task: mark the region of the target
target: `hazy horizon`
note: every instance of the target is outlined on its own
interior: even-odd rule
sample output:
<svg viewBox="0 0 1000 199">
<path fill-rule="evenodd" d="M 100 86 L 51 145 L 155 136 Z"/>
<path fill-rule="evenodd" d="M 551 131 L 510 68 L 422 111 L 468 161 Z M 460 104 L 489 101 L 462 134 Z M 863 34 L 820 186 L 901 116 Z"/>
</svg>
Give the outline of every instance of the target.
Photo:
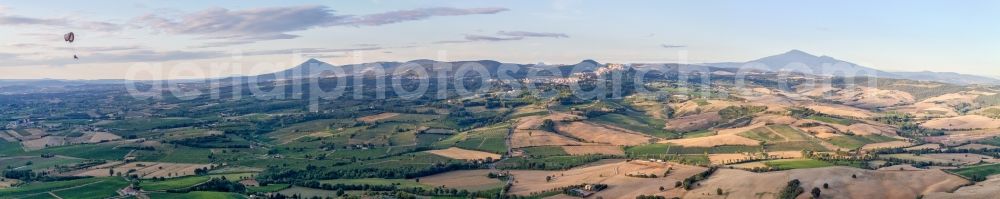
<svg viewBox="0 0 1000 199">
<path fill-rule="evenodd" d="M 8 28 L 0 29 L 0 59 L 0 79 L 175 79 L 259 74 L 287 69 L 311 57 L 336 65 L 382 61 L 400 61 L 427 59 L 446 61 L 465 60 L 492 60 L 511 63 L 543 63 L 572 64 L 589 58 L 604 63 L 688 63 L 743 62 L 796 49 L 819 56 L 824 55 L 885 71 L 920 71 L 953 72 L 992 77 L 1000 76 L 1000 38 L 1000 27 L 993 25 L 1000 16 L 1000 2 L 983 1 L 962 3 L 893 1 L 883 2 L 691 2 L 677 1 L 618 4 L 614 2 L 552 1 L 475 2 L 459 1 L 369 1 L 199 2 L 195 1 L 157 2 L 152 1 L 130 2 L 121 1 L 97 2 L 52 1 L 44 3 L 30 2 L 0 2 L 0 23 Z M 135 71 L 161 71 L 182 68 L 189 72 L 135 76 Z M 70 46 L 61 39 L 66 32 L 76 32 L 77 40 Z M 72 60 L 74 53 L 80 56 L 80 60 Z M 299 53 L 302 58 L 293 58 L 293 53 Z M 247 68 L 262 63 L 268 66 Z"/>
</svg>

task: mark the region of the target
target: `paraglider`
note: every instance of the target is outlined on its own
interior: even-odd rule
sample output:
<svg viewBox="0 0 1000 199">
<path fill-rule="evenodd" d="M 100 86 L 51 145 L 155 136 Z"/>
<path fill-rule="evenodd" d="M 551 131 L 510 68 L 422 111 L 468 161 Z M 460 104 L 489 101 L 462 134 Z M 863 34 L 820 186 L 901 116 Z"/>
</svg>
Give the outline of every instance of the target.
<svg viewBox="0 0 1000 199">
<path fill-rule="evenodd" d="M 69 43 L 71 49 L 73 49 L 74 53 L 73 58 L 78 60 L 79 59 L 77 55 L 76 50 L 72 43 L 75 41 L 75 35 L 73 32 L 69 32 L 64 35 L 64 40 L 68 43 Z"/>
</svg>

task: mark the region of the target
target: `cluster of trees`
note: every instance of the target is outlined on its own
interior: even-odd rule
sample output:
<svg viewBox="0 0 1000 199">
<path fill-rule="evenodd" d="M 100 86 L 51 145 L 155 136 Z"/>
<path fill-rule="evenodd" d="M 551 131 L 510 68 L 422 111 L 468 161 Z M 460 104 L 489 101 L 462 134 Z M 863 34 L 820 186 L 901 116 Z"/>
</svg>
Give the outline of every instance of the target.
<svg viewBox="0 0 1000 199">
<path fill-rule="evenodd" d="M 627 174 L 625 175 L 630 177 L 645 178 L 657 178 L 660 177 L 655 174 Z"/>
<path fill-rule="evenodd" d="M 541 126 L 540 127 L 541 130 L 543 130 L 551 132 L 557 132 L 556 128 L 556 124 L 553 120 L 549 119 L 544 119 Z"/>
<path fill-rule="evenodd" d="M 258 176 L 258 180 L 269 183 L 291 183 L 304 180 L 319 179 L 363 178 L 385 178 L 394 179 L 405 178 L 410 179 L 457 170 L 464 170 L 486 168 L 486 163 L 464 162 L 453 162 L 441 163 L 429 165 L 425 167 L 408 167 L 390 168 L 368 167 L 354 167 L 346 166 L 342 167 L 336 166 L 332 167 L 308 165 L 305 169 L 293 169 L 274 166 L 270 166 Z"/>
<path fill-rule="evenodd" d="M 510 175 L 509 171 L 499 173 L 491 172 L 487 174 L 487 177 L 493 179 L 498 179 L 504 181 L 508 180 L 511 174 Z"/>
<path fill-rule="evenodd" d="M 194 171 L 195 175 L 207 175 L 208 173 L 212 168 L 196 168 Z M 211 166 L 214 167 L 214 166 L 215 165 Z"/>
<path fill-rule="evenodd" d="M 182 145 L 191 147 L 202 148 L 250 148 L 251 143 L 247 142 L 236 142 L 231 138 L 225 135 L 211 135 L 209 136 L 194 137 L 168 141 L 168 143 Z"/>
<path fill-rule="evenodd" d="M 762 112 L 768 108 L 765 106 L 750 106 L 743 105 L 739 106 L 730 106 L 722 109 L 718 112 L 721 117 L 726 120 L 730 120 L 742 118 L 750 116 L 756 113 Z"/>
<path fill-rule="evenodd" d="M 499 169 L 504 169 L 515 170 L 519 169 L 538 170 L 563 170 L 604 159 L 615 158 L 618 156 L 608 155 L 600 155 L 593 154 L 589 155 L 565 157 L 559 156 L 560 157 L 540 158 L 542 159 L 535 158 L 527 158 L 519 157 L 509 158 L 500 162 L 495 166 Z M 558 158 L 557 160 L 553 160 L 553 158 Z"/>
<path fill-rule="evenodd" d="M 326 196 L 328 197 L 320 197 L 316 196 L 310 197 L 306 197 L 295 194 L 289 196 L 278 193 L 270 194 L 265 197 L 271 199 L 325 199 L 346 198 L 350 199 L 373 198 L 384 198 L 407 199 L 416 199 L 417 197 L 411 194 L 400 191 L 390 192 L 376 192 L 366 193 L 362 196 L 358 196 L 346 195 L 341 189 L 334 193 L 336 197 Z"/>
<path fill-rule="evenodd" d="M 467 111 L 463 109 L 462 110 L 450 112 L 448 118 L 453 120 L 460 126 L 465 128 L 459 130 L 464 130 L 477 128 L 487 126 L 498 123 L 503 122 L 507 120 L 506 116 L 513 111 L 509 110 L 497 111 L 486 111 L 475 113 Z"/>
<path fill-rule="evenodd" d="M 401 187 L 397 184 L 387 185 L 354 184 L 335 184 L 323 183 L 316 181 L 308 181 L 304 182 L 294 183 L 298 186 L 327 190 L 337 191 L 339 197 L 345 191 L 362 191 L 385 192 L 399 192 L 425 196 L 450 196 L 474 198 L 486 198 L 495 197 L 497 193 L 496 191 L 483 191 L 473 192 L 451 188 L 437 187 L 430 189 L 425 189 L 421 187 Z"/>
<path fill-rule="evenodd" d="M 581 197 L 586 197 L 586 195 L 582 195 L 582 193 L 578 191 L 580 190 L 598 192 L 608 188 L 608 184 L 602 184 L 599 183 L 595 184 L 590 184 L 590 187 L 591 186 L 589 190 L 584 190 L 584 188 L 588 185 L 586 184 L 572 185 L 563 188 L 562 193 L 570 196 Z"/>
<path fill-rule="evenodd" d="M 362 112 L 352 111 L 335 111 L 333 112 L 306 113 L 300 114 L 278 115 L 271 116 L 267 119 L 242 121 L 226 121 L 213 124 L 213 129 L 220 130 L 228 134 L 262 134 L 271 132 L 287 125 L 309 121 L 323 119 L 344 119 L 357 117 Z"/>
<path fill-rule="evenodd" d="M 82 169 L 103 164 L 105 164 L 107 160 L 86 160 L 86 161 L 79 163 L 67 165 L 56 165 L 56 171 L 61 172 L 65 172 Z"/>
<path fill-rule="evenodd" d="M 781 199 L 793 199 L 804 192 L 804 188 L 800 187 L 801 183 L 798 179 L 794 179 L 790 181 L 789 181 L 785 187 L 779 192 L 779 194 L 778 198 Z"/>
<path fill-rule="evenodd" d="M 222 177 L 220 178 L 213 178 L 210 180 L 199 185 L 181 190 L 169 190 L 174 192 L 181 191 L 179 192 L 202 191 L 211 191 L 224 192 L 243 193 L 247 190 L 245 186 L 237 182 L 232 182 Z"/>
<path fill-rule="evenodd" d="M 706 179 L 715 172 L 718 168 L 716 167 L 710 167 L 705 171 L 700 173 L 689 177 L 684 179 L 682 182 L 682 186 L 683 186 L 685 190 L 689 190 L 693 189 L 695 184 L 700 181 Z"/>
<path fill-rule="evenodd" d="M 26 182 L 39 181 L 47 182 L 52 181 L 70 180 L 75 179 L 86 178 L 88 177 L 74 176 L 52 176 L 45 172 L 35 172 L 29 169 L 18 170 L 10 169 L 5 169 L 2 174 L 3 178 L 11 179 L 15 179 Z"/>
<path fill-rule="evenodd" d="M 926 129 L 922 127 L 915 121 L 915 117 L 913 115 L 906 113 L 901 113 L 891 112 L 886 114 L 872 118 L 872 120 L 891 125 L 898 126 L 898 132 L 900 135 L 913 138 L 913 137 L 928 136 L 935 136 L 944 135 L 944 131 Z"/>
</svg>

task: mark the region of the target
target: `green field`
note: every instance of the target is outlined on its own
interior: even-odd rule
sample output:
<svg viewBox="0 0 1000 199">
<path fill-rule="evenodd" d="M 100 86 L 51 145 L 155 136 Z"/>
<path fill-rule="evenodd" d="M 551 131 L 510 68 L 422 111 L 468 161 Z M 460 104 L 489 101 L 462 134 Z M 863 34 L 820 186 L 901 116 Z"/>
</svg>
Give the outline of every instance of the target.
<svg viewBox="0 0 1000 199">
<path fill-rule="evenodd" d="M 667 131 L 663 129 L 666 122 L 638 112 L 627 112 L 623 114 L 610 113 L 599 116 L 589 120 L 602 124 L 620 127 L 634 131 L 651 135 L 656 137 L 667 138 L 671 138 L 677 135 L 673 132 Z"/>
<path fill-rule="evenodd" d="M 497 168 L 506 169 L 527 169 L 550 170 L 562 170 L 594 162 L 603 159 L 601 156 L 589 155 L 583 156 L 553 156 L 541 158 L 531 158 L 519 157 L 509 158 L 497 164 Z"/>
<path fill-rule="evenodd" d="M 451 164 L 466 164 L 467 162 L 463 160 L 457 160 L 425 152 L 411 152 L 382 158 L 362 159 L 357 159 L 356 161 L 344 160 L 289 159 L 289 158 L 278 159 L 243 161 L 236 163 L 241 165 L 261 168 L 272 167 L 280 167 L 283 169 L 307 169 L 308 166 L 325 165 L 321 167 L 315 168 L 309 171 L 317 174 L 340 173 L 340 178 L 405 178 L 407 175 L 432 169 L 436 166 Z M 366 172 L 355 172 L 359 170 L 366 170 Z M 385 148 L 380 151 L 385 153 Z"/>
<path fill-rule="evenodd" d="M 744 132 L 740 133 L 737 135 L 744 137 L 760 141 L 771 142 L 777 142 L 786 141 L 786 139 L 780 135 L 774 133 L 767 127 L 760 127 Z"/>
<path fill-rule="evenodd" d="M 769 143 L 763 147 L 769 151 L 799 151 L 803 150 L 820 151 L 830 151 L 826 147 L 822 146 L 819 142 L 815 141 L 791 141 L 787 142 Z"/>
<path fill-rule="evenodd" d="M 328 128 L 331 124 L 343 122 L 348 122 L 344 121 L 335 119 L 324 119 L 322 120 L 316 120 L 293 124 L 276 130 L 267 134 L 269 137 L 274 138 L 274 143 L 286 143 L 299 138 L 306 132 L 312 132 L 329 131 Z"/>
<path fill-rule="evenodd" d="M 210 149 L 188 147 L 184 146 L 177 146 L 176 148 L 172 147 L 164 147 L 156 152 L 160 152 L 158 156 L 149 157 L 148 161 L 170 162 L 179 163 L 211 163 L 212 159 L 207 158 L 212 154 Z M 140 159 L 147 160 L 146 157 L 140 156 Z"/>
<path fill-rule="evenodd" d="M 414 188 L 418 187 L 426 189 L 432 188 L 432 186 L 415 182 L 414 180 L 402 179 L 392 179 L 370 178 L 365 178 L 361 179 L 345 179 L 323 180 L 319 182 L 334 185 L 334 184 L 357 185 L 386 185 L 384 186 L 396 185 L 402 188 Z"/>
<path fill-rule="evenodd" d="M 103 178 L 86 178 L 73 180 L 52 182 L 36 183 L 21 186 L 16 188 L 0 189 L 0 198 L 26 198 L 36 196 L 49 197 L 47 192 L 52 191 L 64 198 L 105 198 L 111 196 L 116 195 L 115 191 L 128 185 L 128 183 L 119 177 L 107 177 Z"/>
<path fill-rule="evenodd" d="M 281 191 L 281 190 L 289 188 L 291 186 L 288 184 L 270 184 L 268 185 L 256 187 L 246 187 L 248 193 L 269 193 Z"/>
<path fill-rule="evenodd" d="M 67 165 L 82 162 L 85 160 L 81 159 L 58 157 L 43 158 L 40 156 L 21 156 L 17 157 L 12 157 L 0 158 L 0 168 L 25 169 L 37 170 L 41 169 L 52 168 L 58 165 Z"/>
<path fill-rule="evenodd" d="M 109 128 L 118 129 L 115 133 L 123 136 L 128 135 L 137 135 L 141 133 L 145 133 L 155 129 L 165 129 L 189 126 L 192 126 L 202 121 L 201 120 L 189 118 L 178 118 L 156 118 L 134 119 L 116 121 L 102 126 Z"/>
<path fill-rule="evenodd" d="M 728 153 L 757 152 L 761 152 L 761 147 L 757 146 L 744 146 L 740 145 L 728 146 L 704 147 L 685 147 L 677 145 L 667 144 L 649 144 L 638 146 L 626 147 L 625 151 L 627 155 L 635 156 L 658 155 L 667 154 L 669 149 L 669 154 L 703 154 L 707 153 L 711 154 Z"/>
<path fill-rule="evenodd" d="M 783 159 L 781 160 L 775 160 L 765 161 L 764 164 L 768 166 L 777 168 L 781 170 L 792 169 L 817 168 L 822 167 L 834 166 L 834 164 L 827 162 L 819 160 L 809 159 Z"/>
<path fill-rule="evenodd" d="M 996 174 L 1000 174 L 1000 164 L 985 164 L 987 165 L 982 165 L 966 167 L 961 168 L 952 170 L 948 170 L 955 174 L 960 175 L 964 177 L 972 179 L 979 178 L 984 178 L 988 176 Z"/>
<path fill-rule="evenodd" d="M 850 135 L 845 135 L 841 136 L 837 136 L 826 139 L 830 143 L 837 146 L 850 149 L 856 149 L 860 148 L 866 144 L 882 142 L 895 141 L 896 139 L 890 137 L 879 135 L 868 135 L 864 136 Z"/>
<path fill-rule="evenodd" d="M 17 154 L 20 155 L 39 155 L 49 153 L 47 154 L 61 155 L 80 158 L 89 159 L 118 160 L 120 160 L 131 150 L 127 149 L 122 149 L 114 148 L 119 145 L 112 143 L 101 143 L 99 144 L 80 144 L 48 148 Z"/>
<path fill-rule="evenodd" d="M 169 179 L 161 181 L 148 180 L 144 181 L 139 185 L 145 190 L 157 191 L 166 190 L 181 189 L 193 186 L 206 181 L 210 180 L 210 178 L 206 176 L 192 176 L 190 177 L 185 177 Z"/>
<path fill-rule="evenodd" d="M 507 152 L 506 140 L 505 139 L 509 131 L 510 125 L 506 124 L 481 128 L 472 130 L 467 132 L 463 132 L 434 143 L 432 146 L 436 148 L 446 148 L 454 146 L 465 149 L 476 150 L 502 154 Z"/>
<path fill-rule="evenodd" d="M 293 187 L 279 191 L 283 195 L 291 196 L 292 195 L 298 195 L 303 198 L 307 198 L 320 197 L 318 198 L 332 197 L 336 196 L 336 191 L 309 188 L 303 187 L 293 186 Z"/>
<path fill-rule="evenodd" d="M 828 123 L 844 125 L 848 125 L 848 126 L 859 122 L 856 121 L 851 119 L 847 119 L 828 116 L 820 115 L 812 115 L 807 117 L 807 119 L 811 119 L 814 120 Z"/>
<path fill-rule="evenodd" d="M 21 153 L 23 150 L 21 147 L 20 143 L 16 142 L 8 142 L 4 140 L 0 140 L 0 156 L 12 156 L 12 155 Z"/>
<path fill-rule="evenodd" d="M 150 198 L 159 199 L 238 199 L 247 198 L 239 194 L 223 192 L 192 191 L 194 192 L 182 193 L 165 193 L 157 192 L 149 193 Z"/>
<path fill-rule="evenodd" d="M 985 139 L 977 141 L 976 141 L 977 143 L 991 145 L 996 146 L 1000 146 L 1000 137 L 994 137 L 992 138 Z"/>
<path fill-rule="evenodd" d="M 797 141 L 808 140 L 810 137 L 807 136 L 802 132 L 791 127 L 787 125 L 770 125 L 772 126 L 767 126 L 775 132 L 776 132 L 787 138 L 787 140 L 792 141 Z"/>
<path fill-rule="evenodd" d="M 106 180 L 80 187 L 56 191 L 53 191 L 54 194 L 59 196 L 64 199 L 100 199 L 114 196 L 118 196 L 117 191 L 118 190 L 128 186 L 129 182 L 122 179 L 113 177 Z"/>
<path fill-rule="evenodd" d="M 224 177 L 230 181 L 237 181 L 243 178 L 248 178 L 254 175 L 254 173 L 237 173 L 233 174 L 221 174 L 201 176 L 192 176 L 168 179 L 160 181 L 158 180 L 145 180 L 139 185 L 145 190 L 161 191 L 162 190 L 170 190 L 187 188 L 198 184 L 204 182 L 208 181 L 213 178 L 219 178 Z"/>
</svg>

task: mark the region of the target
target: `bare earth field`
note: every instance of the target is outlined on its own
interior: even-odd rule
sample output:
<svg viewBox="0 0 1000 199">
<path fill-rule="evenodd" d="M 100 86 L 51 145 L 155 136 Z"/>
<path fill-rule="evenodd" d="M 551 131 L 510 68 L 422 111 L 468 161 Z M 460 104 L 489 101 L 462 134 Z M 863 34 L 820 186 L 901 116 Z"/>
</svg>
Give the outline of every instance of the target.
<svg viewBox="0 0 1000 199">
<path fill-rule="evenodd" d="M 29 151 L 33 150 L 37 150 L 49 147 L 61 146 L 67 144 L 65 137 L 59 136 L 47 136 L 41 138 L 32 140 L 22 141 L 22 145 L 25 150 Z"/>
<path fill-rule="evenodd" d="M 951 175 L 939 170 L 913 171 L 874 171 L 848 167 L 826 167 L 822 168 L 802 169 L 762 173 L 755 173 L 741 170 L 721 169 L 708 179 L 702 182 L 701 186 L 687 193 L 683 198 L 774 198 L 787 182 L 794 179 L 800 180 L 806 192 L 814 187 L 821 187 L 823 183 L 829 184 L 830 188 L 822 190 L 821 198 L 915 198 L 919 195 L 940 192 L 950 191 L 970 182 L 960 177 Z M 721 188 L 725 194 L 721 196 L 716 195 L 716 188 Z M 852 174 L 857 175 L 856 179 L 851 177 Z"/>
<path fill-rule="evenodd" d="M 376 122 L 382 120 L 388 119 L 399 115 L 399 113 L 383 113 L 379 114 L 373 115 L 357 118 L 358 121 L 369 123 Z"/>
<path fill-rule="evenodd" d="M 706 100 L 707 105 L 700 105 L 693 100 L 689 100 L 684 102 L 675 104 L 674 107 L 676 116 L 685 116 L 690 115 L 707 112 L 716 112 L 729 106 L 735 105 L 735 103 L 729 101 L 715 100 Z"/>
<path fill-rule="evenodd" d="M 586 145 L 589 143 L 583 143 L 559 134 L 540 130 L 514 130 L 511 141 L 511 148 L 520 148 L 536 146 L 555 146 L 578 145 Z"/>
<path fill-rule="evenodd" d="M 733 134 L 729 134 L 727 135 L 716 135 L 703 137 L 691 138 L 679 139 L 660 141 L 660 143 L 670 143 L 688 147 L 709 147 L 729 145 L 737 145 L 756 146 L 760 146 L 760 141 L 755 140 Z"/>
<path fill-rule="evenodd" d="M 867 110 L 857 108 L 848 106 L 841 105 L 823 104 L 814 104 L 806 107 L 808 108 L 824 114 L 842 116 L 850 117 L 855 118 L 866 118 L 870 117 L 874 114 Z"/>
<path fill-rule="evenodd" d="M 591 145 L 587 146 L 562 146 L 563 150 L 567 153 L 571 155 L 582 155 L 595 154 L 618 155 L 624 155 L 624 152 L 620 146 L 596 145 Z"/>
<path fill-rule="evenodd" d="M 637 160 L 627 162 L 623 160 L 603 160 L 599 162 L 563 171 L 517 170 L 511 172 L 514 177 L 515 182 L 508 193 L 524 196 L 547 191 L 556 188 L 584 183 L 601 183 L 608 184 L 609 188 L 596 194 L 590 198 L 600 197 L 607 198 L 634 198 L 638 195 L 662 194 L 666 192 L 677 191 L 672 185 L 676 182 L 705 170 L 706 168 L 669 163 L 660 163 Z M 628 173 L 636 174 L 641 173 L 662 175 L 668 168 L 672 168 L 671 174 L 665 177 L 653 178 L 641 178 L 625 176 Z M 552 180 L 548 182 L 545 181 L 546 176 L 552 176 Z M 658 189 L 662 186 L 667 189 L 663 193 Z"/>
<path fill-rule="evenodd" d="M 767 124 L 764 122 L 759 122 L 743 127 L 724 129 L 720 129 L 715 133 L 718 135 L 723 135 L 736 134 L 752 130 L 761 127 L 763 127 Z"/>
<path fill-rule="evenodd" d="M 487 175 L 492 171 L 483 169 L 484 170 L 465 170 L 453 171 L 434 175 L 420 178 L 420 183 L 440 187 L 453 188 L 462 190 L 477 191 L 487 190 L 503 186 L 503 184 L 500 180 L 488 178 Z"/>
<path fill-rule="evenodd" d="M 733 153 L 731 154 L 709 154 L 709 159 L 712 164 L 720 165 L 739 160 L 744 160 L 756 156 L 760 156 L 759 154 L 737 153 Z M 784 159 L 789 158 L 802 158 L 802 151 L 772 151 L 767 153 L 770 158 L 780 158 Z"/>
<path fill-rule="evenodd" d="M 557 112 L 553 112 L 548 115 L 542 116 L 531 116 L 523 117 L 518 119 L 516 129 L 539 129 L 543 122 L 547 119 L 554 121 L 563 121 L 580 120 L 585 119 L 585 117 L 564 113 Z"/>
<path fill-rule="evenodd" d="M 996 130 L 974 130 L 972 131 L 947 131 L 946 135 L 938 136 L 923 137 L 924 140 L 928 142 L 940 143 L 949 146 L 955 146 L 965 144 L 971 141 L 981 140 L 994 137 L 1000 135 L 1000 131 Z"/>
<path fill-rule="evenodd" d="M 922 127 L 931 129 L 952 130 L 975 129 L 995 129 L 1000 128 L 1000 120 L 978 115 L 966 115 L 964 116 L 946 118 L 941 118 L 933 119 L 922 124 L 921 125 Z"/>
<path fill-rule="evenodd" d="M 669 130 L 682 131 L 690 131 L 707 128 L 711 127 L 714 123 L 719 121 L 722 119 L 718 112 L 708 112 L 699 114 L 686 116 L 673 119 L 667 121 L 665 129 Z"/>
<path fill-rule="evenodd" d="M 70 142 L 75 143 L 98 143 L 108 141 L 119 140 L 123 138 L 120 136 L 106 132 L 87 132 L 82 136 L 71 139 Z"/>
<path fill-rule="evenodd" d="M 1 181 L 0 179 L 0 189 L 7 188 L 19 183 L 20 181 L 16 179 L 9 179 L 0 177 Z"/>
<path fill-rule="evenodd" d="M 589 142 L 611 144 L 609 145 L 626 146 L 632 146 L 636 145 L 647 144 L 653 137 L 643 134 L 624 129 L 585 122 L 570 122 L 572 123 L 558 125 L 558 131 L 573 137 L 582 139 Z"/>
<path fill-rule="evenodd" d="M 757 162 L 751 162 L 736 164 L 728 165 L 729 167 L 741 169 L 745 169 L 764 168 L 768 168 L 769 166 L 760 161 L 755 161 Z"/>
<path fill-rule="evenodd" d="M 933 97 L 906 106 L 896 107 L 890 110 L 906 113 L 909 113 L 919 117 L 923 117 L 927 116 L 932 117 L 952 117 L 961 115 L 952 108 L 952 106 L 962 103 L 972 103 L 975 98 L 981 95 L 992 95 L 992 93 L 966 92 L 961 92 L 957 93 L 951 93 Z"/>
<path fill-rule="evenodd" d="M 932 193 L 925 195 L 924 199 L 959 199 L 957 198 L 966 199 L 992 199 L 1000 196 L 1000 189 L 996 188 L 1000 186 L 1000 176 L 994 174 L 984 181 L 975 183 L 974 185 L 965 186 L 958 189 L 951 193 Z"/>
<path fill-rule="evenodd" d="M 876 170 L 891 171 L 908 171 L 927 170 L 925 169 L 917 168 L 909 164 L 902 164 L 900 165 L 896 165 L 885 167 L 879 168 Z"/>
<path fill-rule="evenodd" d="M 992 157 L 983 155 L 967 153 L 936 153 L 932 154 L 922 154 L 918 156 L 911 154 L 887 154 L 882 156 L 904 159 L 920 161 L 924 161 L 942 163 L 949 163 L 957 165 L 966 165 L 977 164 L 981 162 L 991 163 L 1000 162 L 1000 159 L 996 159 Z"/>
<path fill-rule="evenodd" d="M 928 144 L 924 144 L 910 147 L 905 148 L 905 150 L 909 151 L 916 150 L 935 149 L 941 149 L 941 144 L 929 143 Z"/>
<path fill-rule="evenodd" d="M 896 130 L 891 127 L 884 125 L 876 125 L 865 123 L 858 123 L 847 126 L 847 130 L 857 135 L 878 135 L 895 136 L 897 135 Z"/>
<path fill-rule="evenodd" d="M 984 155 L 968 153 L 936 153 L 934 154 L 924 154 L 921 156 L 938 159 L 944 160 L 948 160 L 960 162 L 966 164 L 977 164 L 981 162 L 992 163 L 1000 162 L 1000 159 L 992 158 L 994 157 Z"/>
<path fill-rule="evenodd" d="M 463 149 L 455 147 L 452 147 L 447 149 L 433 150 L 427 151 L 427 152 L 438 155 L 454 159 L 471 160 L 485 160 L 486 158 L 490 158 L 496 160 L 500 159 L 502 157 L 498 154 L 490 153 L 486 152 L 470 150 Z"/>
<path fill-rule="evenodd" d="M 823 97 L 831 100 L 838 101 L 846 105 L 865 108 L 875 108 L 892 106 L 904 104 L 909 104 L 915 102 L 914 97 L 910 94 L 905 92 L 893 90 L 886 90 L 869 87 L 857 87 L 842 89 L 834 89 L 827 86 L 825 88 L 812 90 L 802 93 L 810 96 Z M 826 92 L 828 91 L 835 91 L 833 92 Z"/>
<path fill-rule="evenodd" d="M 775 115 L 768 114 L 764 115 L 758 116 L 753 119 L 752 123 L 757 123 L 778 124 L 789 125 L 798 121 L 798 119 L 790 116 L 784 115 Z"/>
</svg>

